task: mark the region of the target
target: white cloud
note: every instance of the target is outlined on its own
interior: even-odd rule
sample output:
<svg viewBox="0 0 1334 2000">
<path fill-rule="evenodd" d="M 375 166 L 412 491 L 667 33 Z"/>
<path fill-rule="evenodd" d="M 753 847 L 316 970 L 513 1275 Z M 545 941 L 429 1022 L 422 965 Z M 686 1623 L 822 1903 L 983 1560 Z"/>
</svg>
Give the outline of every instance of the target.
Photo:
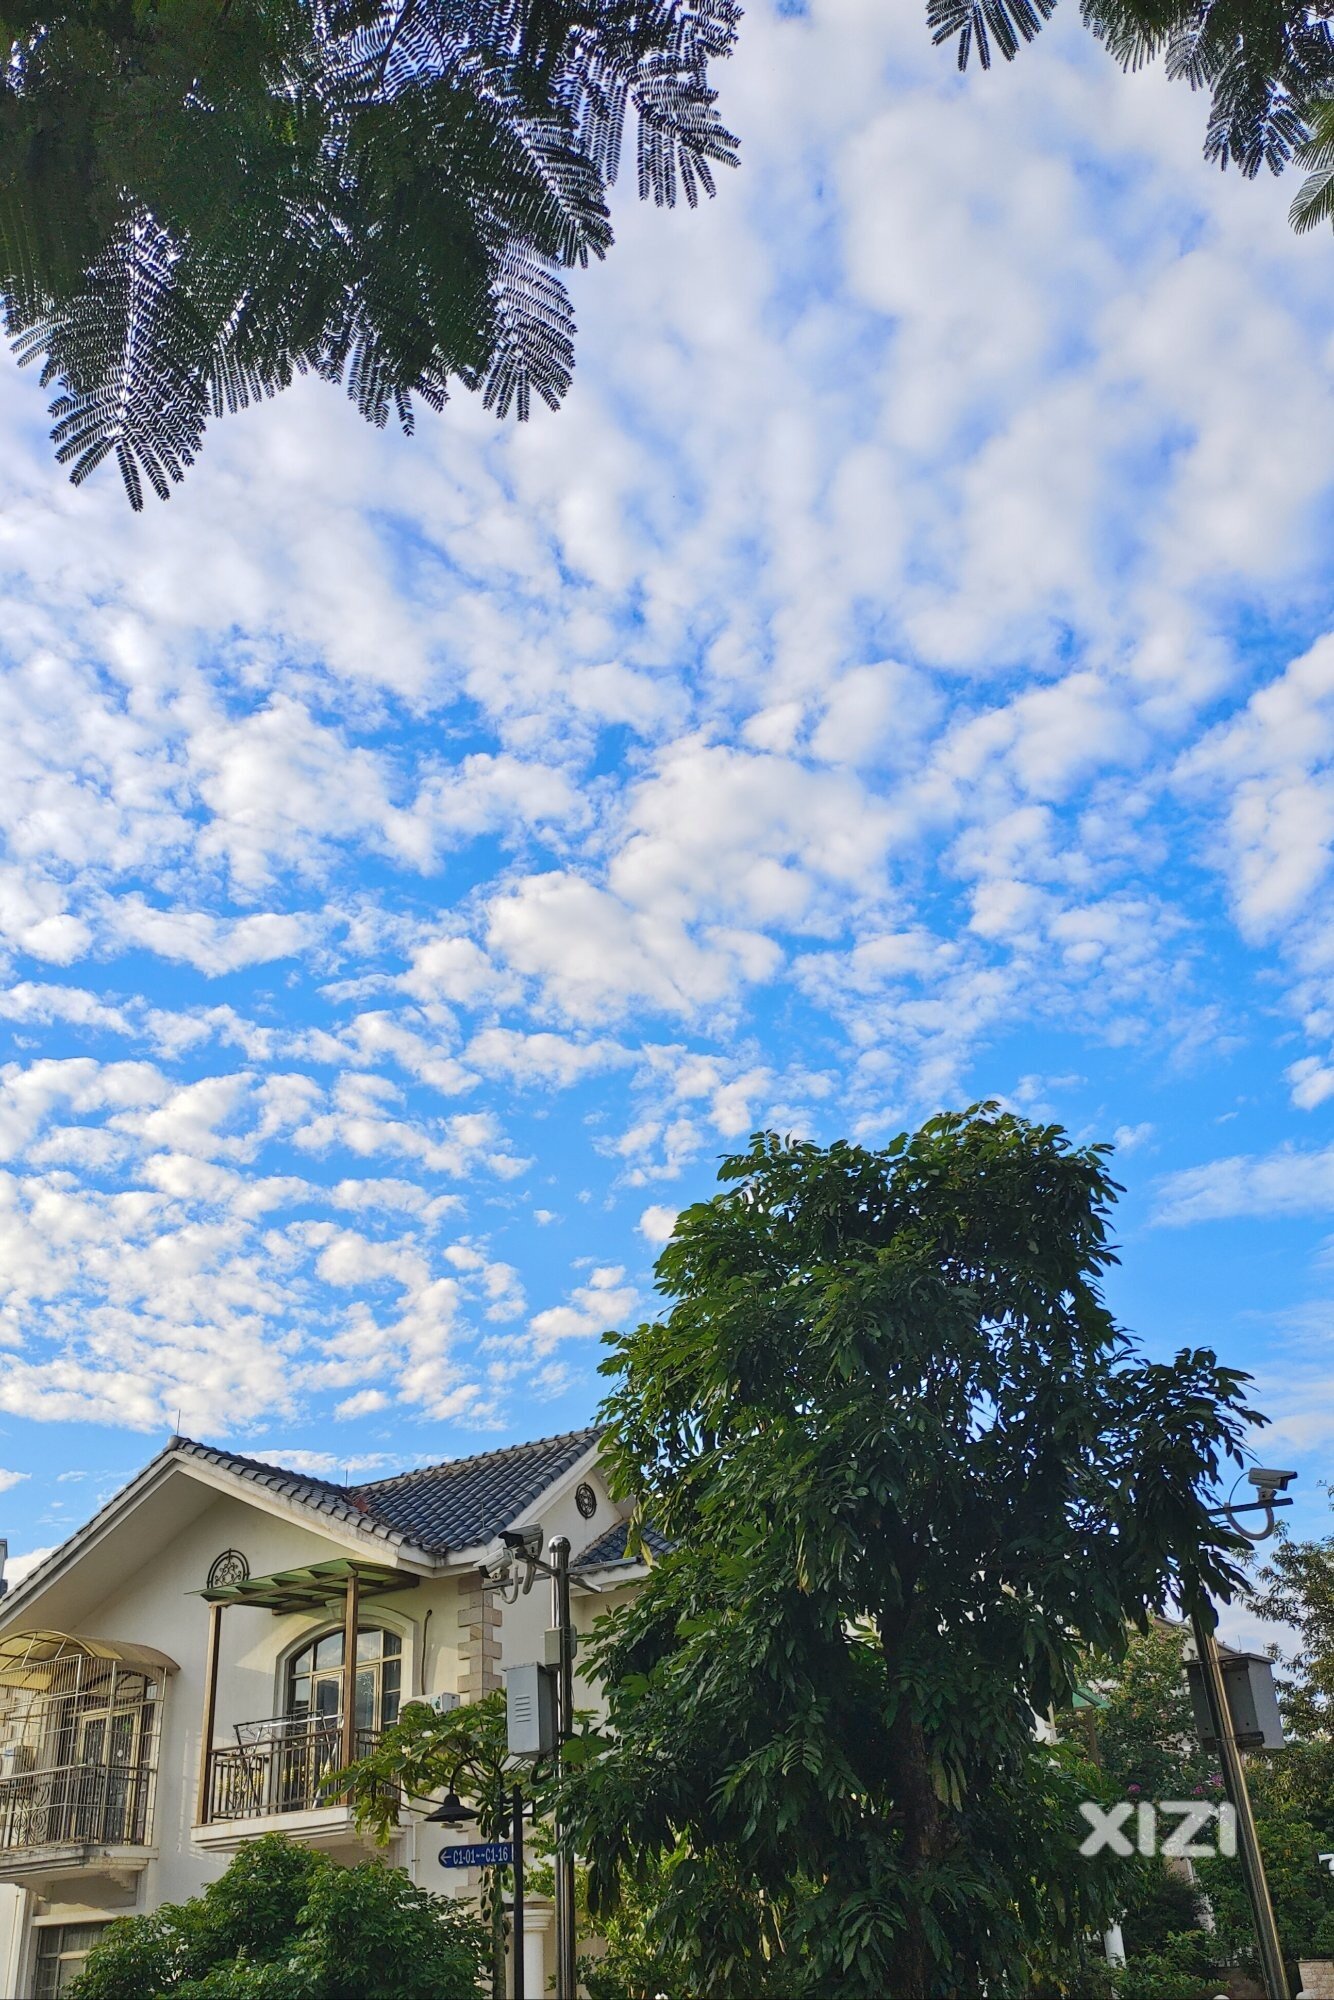
<svg viewBox="0 0 1334 2000">
<path fill-rule="evenodd" d="M 347 1421 L 374 1414 L 388 1407 L 391 1400 L 385 1392 L 377 1390 L 364 1390 L 344 1399 L 335 1406 L 334 1414 L 337 1419 Z"/>
<path fill-rule="evenodd" d="M 679 1210 L 660 1204 L 650 1204 L 641 1213 L 637 1226 L 640 1232 L 651 1245 L 660 1246 L 669 1240 L 674 1230 Z"/>
<path fill-rule="evenodd" d="M 636 1306 L 638 1296 L 634 1287 L 625 1283 L 624 1267 L 610 1266 L 593 1269 L 586 1283 L 573 1288 L 565 1304 L 544 1309 L 533 1316 L 528 1326 L 540 1354 L 548 1353 L 563 1340 L 600 1334 L 621 1324 Z"/>
<path fill-rule="evenodd" d="M 1268 1062 L 1276 1031 L 1248 999 L 1251 970 L 1300 1031 L 1276 1056 L 1298 1109 L 1318 1111 L 1334 1077 L 1334 930 L 1327 917 L 1334 752 L 1324 498 L 1334 460 L 1333 265 L 1285 230 L 1286 187 L 1237 187 L 1199 161 L 1200 105 L 1155 73 L 1125 80 L 1072 19 L 1011 67 L 956 82 L 912 12 L 817 0 L 803 14 L 756 10 L 725 86 L 748 164 L 700 214 L 658 215 L 621 201 L 613 264 L 578 278 L 580 376 L 561 417 L 502 429 L 462 397 L 410 444 L 373 434 L 316 382 L 217 430 L 171 507 L 131 522 L 107 478 L 73 493 L 49 462 L 32 379 L 0 367 L 8 506 L 0 526 L 0 970 L 0 1157 L 0 1405 L 21 1417 L 238 1426 L 426 1411 L 437 1424 L 501 1424 L 567 1376 L 524 1367 L 505 1322 L 552 1283 L 524 1219 L 607 1230 L 604 1273 L 531 1318 L 538 1347 L 622 1321 L 636 1303 L 616 1264 L 676 1210 L 624 1204 L 625 1185 L 694 1195 L 754 1124 L 876 1138 L 916 1112 L 1038 1072 L 1058 1112 L 1073 1093 L 1046 1072 L 1077 1067 L 1126 1148 L 1151 1142 L 1135 1079 L 1197 1051 Z M 1162 1184 L 1164 1214 L 1325 1213 L 1331 1168 L 1318 1145 L 1201 1166 Z M 593 1394 L 571 1338 L 570 1395 Z"/>
<path fill-rule="evenodd" d="M 19 1555 L 9 1555 L 5 1568 L 6 1579 L 12 1587 L 16 1587 L 53 1552 L 55 1544 L 43 1547 L 39 1547 Z"/>
<path fill-rule="evenodd" d="M 165 959 L 185 963 L 212 977 L 302 953 L 316 935 L 316 923 L 303 915 L 266 912 L 228 920 L 200 910 L 154 908 L 136 893 L 120 899 L 108 913 L 108 927 L 123 944 L 142 946 Z"/>
<path fill-rule="evenodd" d="M 508 1077 L 520 1084 L 543 1084 L 555 1087 L 568 1087 L 587 1076 L 631 1061 L 630 1052 L 605 1039 L 582 1043 L 550 1032 L 527 1033 L 510 1028 L 489 1027 L 477 1034 L 467 1046 L 466 1059 L 487 1075 Z"/>
<path fill-rule="evenodd" d="M 633 909 L 609 892 L 565 870 L 525 878 L 489 906 L 489 947 L 517 972 L 537 979 L 557 1007 L 573 1020 L 596 1021 L 622 1018 L 639 1002 L 671 1015 L 693 1015 L 699 1008 L 731 997 L 742 984 L 771 977 L 782 957 L 779 946 L 757 933 L 708 926 L 697 939 L 669 916 Z"/>
<path fill-rule="evenodd" d="M 28 1474 L 0 1467 L 0 1493 L 4 1493 L 29 1478 Z"/>
<path fill-rule="evenodd" d="M 1286 1146 L 1268 1155 L 1228 1157 L 1166 1176 L 1158 1185 L 1156 1220 L 1175 1225 L 1237 1217 L 1326 1214 L 1334 1208 L 1334 1146 L 1309 1152 Z"/>
</svg>

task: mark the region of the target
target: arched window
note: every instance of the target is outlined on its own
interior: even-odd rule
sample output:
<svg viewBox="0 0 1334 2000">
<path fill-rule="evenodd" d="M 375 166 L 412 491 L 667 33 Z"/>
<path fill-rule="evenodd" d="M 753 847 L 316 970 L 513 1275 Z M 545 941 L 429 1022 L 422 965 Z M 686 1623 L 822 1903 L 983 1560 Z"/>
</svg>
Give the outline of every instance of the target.
<svg viewBox="0 0 1334 2000">
<path fill-rule="evenodd" d="M 354 1727 L 359 1731 L 379 1731 L 392 1725 L 398 1715 L 401 1688 L 402 1648 L 399 1634 L 384 1628 L 364 1626 L 357 1631 Z M 344 1678 L 344 1632 L 337 1628 L 310 1642 L 290 1660 L 287 1671 L 286 1712 L 289 1717 L 314 1722 L 331 1721 L 342 1714 Z"/>
</svg>

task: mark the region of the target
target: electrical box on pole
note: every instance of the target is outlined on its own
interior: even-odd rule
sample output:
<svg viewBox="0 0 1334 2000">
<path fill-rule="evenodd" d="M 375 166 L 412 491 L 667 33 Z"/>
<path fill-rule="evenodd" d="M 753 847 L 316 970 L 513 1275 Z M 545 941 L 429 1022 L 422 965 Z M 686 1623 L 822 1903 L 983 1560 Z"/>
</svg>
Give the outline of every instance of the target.
<svg viewBox="0 0 1334 2000">
<path fill-rule="evenodd" d="M 1223 1651 L 1219 1649 L 1218 1663 L 1236 1741 L 1240 1750 L 1284 1748 L 1284 1737 L 1273 1676 L 1272 1663 L 1262 1654 Z M 1216 1742 L 1199 1661 L 1186 1662 L 1197 1733 L 1207 1747 Z"/>
<path fill-rule="evenodd" d="M 557 1675 L 550 1669 L 540 1664 L 527 1664 L 506 1669 L 507 1721 L 507 1746 L 510 1754 L 516 1756 L 552 1755 L 557 1745 Z"/>
</svg>

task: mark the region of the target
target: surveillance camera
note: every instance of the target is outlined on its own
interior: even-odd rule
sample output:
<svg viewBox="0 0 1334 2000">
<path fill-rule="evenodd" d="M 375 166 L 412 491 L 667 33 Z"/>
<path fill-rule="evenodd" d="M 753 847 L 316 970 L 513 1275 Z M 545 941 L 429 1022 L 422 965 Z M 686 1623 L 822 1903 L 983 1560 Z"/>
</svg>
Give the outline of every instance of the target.
<svg viewBox="0 0 1334 2000">
<path fill-rule="evenodd" d="M 1260 1500 L 1270 1499 L 1283 1492 L 1298 1475 L 1296 1471 L 1257 1467 L 1248 1472 L 1247 1478 L 1256 1489 Z"/>
<path fill-rule="evenodd" d="M 508 1550 L 535 1558 L 540 1555 L 543 1543 L 543 1531 L 540 1524 L 535 1524 L 525 1528 L 502 1530 L 500 1538 Z"/>
</svg>

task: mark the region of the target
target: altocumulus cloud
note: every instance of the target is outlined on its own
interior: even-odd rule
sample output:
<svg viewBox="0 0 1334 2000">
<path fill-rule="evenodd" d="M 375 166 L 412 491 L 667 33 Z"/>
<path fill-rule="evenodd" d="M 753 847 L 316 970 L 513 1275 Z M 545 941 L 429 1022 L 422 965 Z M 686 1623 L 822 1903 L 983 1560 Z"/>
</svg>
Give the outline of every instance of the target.
<svg viewBox="0 0 1334 2000">
<path fill-rule="evenodd" d="M 1074 1038 L 1059 1065 L 1119 1091 L 1129 1061 L 1165 1070 L 1236 1032 L 1238 959 L 1264 970 L 1294 1043 L 1279 1058 L 1296 1106 L 1315 1112 L 1334 1088 L 1327 877 L 1334 836 L 1331 602 L 1316 543 L 1334 462 L 1333 258 L 1285 231 L 1286 188 L 1236 187 L 1201 165 L 1198 104 L 1154 74 L 1126 81 L 1073 22 L 1054 26 L 1012 71 L 960 81 L 929 47 L 916 12 L 817 0 L 802 13 L 753 12 L 727 92 L 747 161 L 705 213 L 645 217 L 624 203 L 618 258 L 580 281 L 581 374 L 566 412 L 503 431 L 463 401 L 408 444 L 371 435 L 315 384 L 219 429 L 202 466 L 168 508 L 131 522 L 110 479 L 74 494 L 51 471 L 31 381 L 0 370 L 7 503 L 0 529 L 0 1022 L 0 1409 L 14 1434 L 27 1419 L 288 1437 L 310 1466 L 379 1465 L 409 1420 L 447 1438 L 587 1416 L 594 1337 L 644 1308 L 648 1258 L 725 1151 L 756 1127 L 881 1137 L 900 1120 L 1033 1071 L 1033 1038 Z M 1161 1188 L 1168 1219 L 1328 1208 L 1331 1152 L 1316 1143 L 1177 1171 Z M 1164 1118 L 1119 1104 L 1102 1127 L 1165 1145 Z M 1299 640 L 1240 646 L 1266 620 Z"/>
</svg>

